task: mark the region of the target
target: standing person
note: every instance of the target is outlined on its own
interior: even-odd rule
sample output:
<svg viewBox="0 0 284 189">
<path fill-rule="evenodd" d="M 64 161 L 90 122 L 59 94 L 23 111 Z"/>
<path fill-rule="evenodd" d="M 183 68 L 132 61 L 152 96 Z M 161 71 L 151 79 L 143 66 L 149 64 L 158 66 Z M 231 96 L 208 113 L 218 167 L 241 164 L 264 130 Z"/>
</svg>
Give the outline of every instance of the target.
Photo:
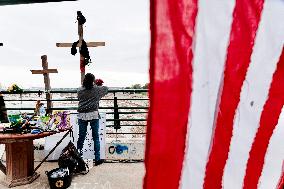
<svg viewBox="0 0 284 189">
<path fill-rule="evenodd" d="M 0 93 L 0 124 L 1 122 L 4 123 L 8 123 L 9 121 L 7 116 L 7 112 L 4 99 L 3 95 Z"/>
<path fill-rule="evenodd" d="M 83 148 L 85 137 L 86 137 L 88 121 L 89 122 L 92 130 L 92 136 L 94 141 L 95 161 L 95 165 L 103 164 L 103 160 L 100 159 L 100 152 L 99 129 L 99 117 L 98 108 L 99 100 L 108 93 L 108 87 L 102 86 L 96 86 L 94 82 L 95 82 L 95 77 L 92 73 L 87 73 L 83 81 L 82 87 L 79 88 L 77 93 L 79 102 L 78 107 L 78 115 L 79 133 L 79 137 L 77 143 L 77 147 L 81 155 L 83 154 L 82 150 Z"/>
</svg>

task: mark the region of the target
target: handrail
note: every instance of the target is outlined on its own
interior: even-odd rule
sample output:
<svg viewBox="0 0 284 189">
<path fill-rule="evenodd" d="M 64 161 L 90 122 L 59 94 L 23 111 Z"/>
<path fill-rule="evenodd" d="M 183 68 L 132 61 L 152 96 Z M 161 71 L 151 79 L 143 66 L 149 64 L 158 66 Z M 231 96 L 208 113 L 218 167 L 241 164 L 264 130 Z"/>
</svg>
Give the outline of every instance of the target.
<svg viewBox="0 0 284 189">
<path fill-rule="evenodd" d="M 77 89 L 61 90 L 52 90 L 48 91 L 42 90 L 30 90 L 24 89 L 23 92 L 19 93 L 10 93 L 9 91 L 5 90 L 0 90 L 0 93 L 5 94 L 24 94 L 35 93 L 39 93 L 41 94 L 49 92 L 50 93 L 77 93 Z M 125 93 L 130 92 L 137 93 L 144 92 L 148 92 L 148 89 L 109 89 L 108 92 L 111 93 L 116 93 L 123 92 Z"/>
<path fill-rule="evenodd" d="M 122 133 L 105 133 L 109 135 L 110 135 L 114 134 L 112 135 L 117 135 L 121 134 L 126 135 L 132 135 L 130 134 L 135 135 L 144 135 L 147 133 L 131 133 L 127 132 L 129 133 L 124 132 Z"/>
<path fill-rule="evenodd" d="M 116 107 L 99 107 L 99 109 L 147 109 L 150 107 L 120 107 L 114 108 Z M 51 110 L 77 110 L 77 107 L 58 107 L 56 108 L 51 108 Z M 34 110 L 34 108 L 6 108 L 6 110 Z"/>
<path fill-rule="evenodd" d="M 106 121 L 130 121 L 128 120 L 135 121 L 146 121 L 146 119 L 106 119 Z"/>
<path fill-rule="evenodd" d="M 31 102 L 39 100 L 37 99 L 22 99 L 24 100 L 18 99 L 7 99 L 9 100 L 4 100 L 6 101 L 17 102 L 15 101 Z M 54 102 L 69 101 L 78 101 L 78 99 L 76 98 L 72 98 L 68 99 L 55 99 L 49 100 Z M 130 98 L 126 99 L 116 99 L 119 100 L 128 100 L 131 101 L 129 100 L 133 101 L 148 100 L 150 99 L 145 98 L 141 99 L 143 98 L 139 99 L 140 98 L 133 99 L 129 99 Z M 112 99 L 103 99 L 105 98 L 101 99 L 101 101 L 114 100 Z M 48 101 L 45 99 L 41 99 L 41 101 Z"/>
<path fill-rule="evenodd" d="M 119 125 L 122 127 L 144 127 L 147 125 L 143 124 L 145 125 L 139 124 L 141 125 L 136 124 L 138 125 Z M 106 125 L 106 127 L 113 127 L 116 125 Z"/>
<path fill-rule="evenodd" d="M 100 106 L 99 109 L 106 110 L 107 117 L 106 120 L 107 123 L 106 126 L 108 129 L 107 134 L 111 135 L 115 134 L 136 135 L 146 135 L 144 128 L 142 131 L 139 127 L 146 127 L 146 115 L 149 108 L 148 106 L 139 105 L 135 102 L 142 101 L 146 101 L 150 99 L 146 98 L 121 98 L 123 97 L 117 98 L 115 94 L 118 93 L 143 93 L 149 91 L 146 89 L 110 89 L 108 93 L 113 93 L 114 97 L 110 97 L 101 99 L 103 101 L 113 101 L 112 106 Z M 78 101 L 77 97 L 72 97 L 71 93 L 77 93 L 77 89 L 71 89 L 67 90 L 53 90 L 49 91 L 35 90 L 25 90 L 21 93 L 10 93 L 7 91 L 0 91 L 0 93 L 8 95 L 13 95 L 14 98 L 17 98 L 17 95 L 21 95 L 21 99 L 12 99 L 10 98 L 4 101 L 7 102 L 34 102 L 38 100 L 30 97 L 24 94 L 39 94 L 39 100 L 43 101 L 47 101 L 42 95 L 47 92 L 50 93 L 64 94 L 68 94 L 64 100 L 62 96 L 62 98 L 52 99 L 49 101 L 56 102 L 70 102 L 66 105 L 69 107 L 62 107 L 56 106 L 49 109 L 50 110 L 72 110 L 76 111 L 78 107 L 72 103 Z M 21 103 L 21 105 L 17 103 L 18 107 L 11 106 L 6 108 L 6 110 L 14 111 L 12 110 L 34 111 L 34 107 L 25 106 Z M 138 131 L 139 131 L 140 129 L 141 133 L 131 129 L 132 130 L 119 130 L 124 127 L 130 127 L 134 128 L 138 127 Z M 129 106 L 119 106 L 117 101 L 123 102 L 130 101 Z M 114 129 L 115 132 L 110 132 L 110 129 Z M 132 103 L 131 101 L 137 101 Z M 131 117 L 128 116 L 131 115 Z"/>
</svg>

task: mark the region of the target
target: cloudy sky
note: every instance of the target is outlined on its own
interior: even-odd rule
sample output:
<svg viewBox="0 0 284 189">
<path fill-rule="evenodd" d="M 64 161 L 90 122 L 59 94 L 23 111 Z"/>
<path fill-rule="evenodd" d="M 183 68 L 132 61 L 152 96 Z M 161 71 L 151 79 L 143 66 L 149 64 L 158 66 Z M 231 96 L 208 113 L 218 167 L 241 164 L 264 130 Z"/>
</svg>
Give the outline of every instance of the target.
<svg viewBox="0 0 284 189">
<path fill-rule="evenodd" d="M 103 47 L 89 48 L 90 53 L 93 63 L 87 68 L 87 72 L 91 72 L 95 74 L 97 78 L 102 78 L 107 86 L 128 86 L 137 83 L 144 84 L 148 81 L 150 33 L 149 28 L 149 1 L 145 0 L 81 0 L 74 2 L 49 3 L 37 4 L 5 6 L 0 6 L 0 42 L 4 42 L 4 46 L 0 48 L 0 84 L 5 87 L 15 83 L 19 84 L 22 88 L 43 87 L 43 75 L 32 75 L 29 69 L 41 69 L 41 55 L 47 55 L 49 64 L 49 68 L 57 68 L 60 73 L 51 75 L 51 87 L 76 87 L 80 85 L 79 61 L 79 55 L 73 56 L 70 53 L 70 48 L 59 48 L 55 46 L 55 42 L 73 42 L 78 41 L 76 17 L 76 11 L 81 10 L 87 21 L 84 25 L 84 37 L 85 41 L 105 41 L 107 46 Z"/>
</svg>

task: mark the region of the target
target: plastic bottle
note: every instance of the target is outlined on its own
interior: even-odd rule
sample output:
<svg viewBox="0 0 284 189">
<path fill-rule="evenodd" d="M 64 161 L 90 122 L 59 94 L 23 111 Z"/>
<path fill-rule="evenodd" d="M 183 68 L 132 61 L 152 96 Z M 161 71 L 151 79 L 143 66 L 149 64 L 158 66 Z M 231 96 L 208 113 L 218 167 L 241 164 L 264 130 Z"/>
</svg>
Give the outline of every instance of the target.
<svg viewBox="0 0 284 189">
<path fill-rule="evenodd" d="M 40 116 L 45 116 L 46 112 L 44 106 L 42 106 L 44 105 L 40 106 L 39 111 Z"/>
</svg>

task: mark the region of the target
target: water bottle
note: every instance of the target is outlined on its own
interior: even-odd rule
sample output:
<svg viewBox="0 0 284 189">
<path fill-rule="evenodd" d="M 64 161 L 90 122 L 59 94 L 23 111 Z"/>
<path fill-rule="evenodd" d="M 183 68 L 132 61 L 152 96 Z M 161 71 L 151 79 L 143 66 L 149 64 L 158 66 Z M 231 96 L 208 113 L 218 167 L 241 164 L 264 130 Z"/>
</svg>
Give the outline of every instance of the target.
<svg viewBox="0 0 284 189">
<path fill-rule="evenodd" d="M 46 112 L 44 106 L 43 105 L 39 108 L 39 112 L 40 116 L 45 116 Z"/>
</svg>

